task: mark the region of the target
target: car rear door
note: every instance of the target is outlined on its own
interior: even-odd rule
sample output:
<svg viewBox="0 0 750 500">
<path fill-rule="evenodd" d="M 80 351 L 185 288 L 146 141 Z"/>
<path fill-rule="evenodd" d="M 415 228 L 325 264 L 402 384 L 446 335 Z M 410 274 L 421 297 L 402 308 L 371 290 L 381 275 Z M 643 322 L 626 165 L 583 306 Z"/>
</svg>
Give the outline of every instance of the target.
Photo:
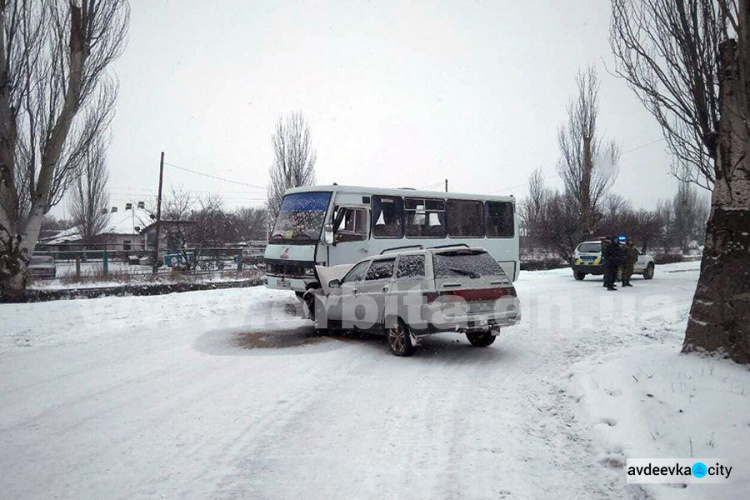
<svg viewBox="0 0 750 500">
<path fill-rule="evenodd" d="M 447 317 L 468 316 L 495 313 L 497 306 L 517 308 L 516 291 L 507 275 L 491 255 L 481 250 L 468 249 L 434 252 L 433 265 L 436 288 Z"/>
<path fill-rule="evenodd" d="M 423 306 L 426 292 L 434 292 L 434 282 L 428 278 L 428 267 L 425 253 L 401 255 L 397 258 L 395 276 L 391 285 L 390 291 L 386 296 L 385 313 L 386 317 L 400 318 L 404 321 L 413 329 L 420 330 L 427 327 L 427 318 Z"/>
</svg>

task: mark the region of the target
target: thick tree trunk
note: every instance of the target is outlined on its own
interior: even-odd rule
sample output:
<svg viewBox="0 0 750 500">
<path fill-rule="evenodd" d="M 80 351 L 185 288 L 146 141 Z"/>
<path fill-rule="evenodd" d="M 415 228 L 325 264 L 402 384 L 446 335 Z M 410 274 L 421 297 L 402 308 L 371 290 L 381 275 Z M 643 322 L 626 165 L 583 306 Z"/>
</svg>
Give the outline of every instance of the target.
<svg viewBox="0 0 750 500">
<path fill-rule="evenodd" d="M 581 224 L 587 240 L 592 234 L 591 212 L 592 210 L 591 201 L 591 180 L 593 167 L 592 156 L 592 138 L 585 135 L 583 139 L 584 155 L 583 174 L 581 186 L 581 206 L 582 210 L 581 219 Z"/>
<path fill-rule="evenodd" d="M 739 77 L 737 46 L 734 41 L 722 44 L 721 117 L 715 183 L 712 199 L 712 208 L 707 227 L 706 239 L 699 280 L 691 309 L 683 348 L 684 352 L 699 350 L 723 352 L 739 363 L 750 363 L 750 157 L 750 135 L 746 121 L 747 113 L 745 97 L 749 89 Z"/>
<path fill-rule="evenodd" d="M 26 288 L 27 264 L 20 254 L 12 255 L 4 254 L 1 258 L 5 261 L 0 266 L 0 302 L 18 302 L 24 300 L 25 296 Z"/>
</svg>

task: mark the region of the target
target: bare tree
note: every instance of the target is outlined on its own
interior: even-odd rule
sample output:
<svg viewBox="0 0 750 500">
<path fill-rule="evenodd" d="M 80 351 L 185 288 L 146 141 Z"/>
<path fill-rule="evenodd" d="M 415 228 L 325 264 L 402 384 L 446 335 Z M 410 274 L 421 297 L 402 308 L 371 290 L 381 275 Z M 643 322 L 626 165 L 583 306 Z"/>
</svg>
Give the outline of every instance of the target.
<svg viewBox="0 0 750 500">
<path fill-rule="evenodd" d="M 661 224 L 657 212 L 641 209 L 636 214 L 635 226 L 633 230 L 633 235 L 641 246 L 641 250 L 645 252 L 649 249 L 651 244 L 658 239 L 661 232 Z"/>
<path fill-rule="evenodd" d="M 103 138 L 99 138 L 90 144 L 83 156 L 80 175 L 75 180 L 72 187 L 69 205 L 69 210 L 74 224 L 84 244 L 91 244 L 94 237 L 102 233 L 106 229 L 109 222 L 109 192 L 107 188 L 108 174 L 105 157 L 106 153 Z"/>
<path fill-rule="evenodd" d="M 167 251 L 181 253 L 184 263 L 189 263 L 191 259 L 196 263 L 208 254 L 218 258 L 221 248 L 227 244 L 239 242 L 242 238 L 237 218 L 225 210 L 223 199 L 218 195 L 196 196 L 191 191 L 180 188 L 170 187 L 170 191 L 162 203 L 162 221 L 161 238 L 164 238 Z"/>
<path fill-rule="evenodd" d="M 715 0 L 613 0 L 610 43 L 618 64 L 614 71 L 626 80 L 661 126 L 668 145 L 675 158 L 672 170 L 678 178 L 710 189 L 715 179 L 714 164 L 717 152 L 716 145 L 720 117 L 719 100 L 719 46 L 726 23 L 726 16 L 722 15 L 722 6 L 736 12 L 733 0 L 727 3 Z"/>
<path fill-rule="evenodd" d="M 582 232 L 588 236 L 594 231 L 595 223 L 593 216 L 602 198 L 611 188 L 617 176 L 617 166 L 620 155 L 620 149 L 614 141 L 604 143 L 597 134 L 598 102 L 599 82 L 595 67 L 590 67 L 584 72 L 580 70 L 576 78 L 578 91 L 576 97 L 568 104 L 568 121 L 559 128 L 558 139 L 561 156 L 558 166 L 558 171 L 564 182 L 567 193 L 574 198 L 579 208 Z"/>
<path fill-rule="evenodd" d="M 700 201 L 696 192 L 688 182 L 681 182 L 678 186 L 678 190 L 672 202 L 673 212 L 674 210 L 673 228 L 672 232 L 679 246 L 683 253 L 687 253 L 691 242 L 698 234 L 698 226 L 705 226 L 706 219 L 699 220 Z"/>
<path fill-rule="evenodd" d="M 312 185 L 315 181 L 315 173 L 316 153 L 312 145 L 312 138 L 310 128 L 301 112 L 295 112 L 285 119 L 279 119 L 273 139 L 274 162 L 270 170 L 270 179 L 267 191 L 269 212 L 274 219 L 279 210 L 284 193 L 288 188 Z"/>
<path fill-rule="evenodd" d="M 262 240 L 266 239 L 266 229 L 268 217 L 266 208 L 243 207 L 236 210 L 234 214 L 235 222 L 239 235 L 243 241 Z"/>
<path fill-rule="evenodd" d="M 705 186 L 713 185 L 711 208 L 699 280 L 691 309 L 683 348 L 685 352 L 697 350 L 724 351 L 737 362 L 750 363 L 750 278 L 750 230 L 750 131 L 748 127 L 750 112 L 750 0 L 614 0 L 610 39 L 620 72 L 660 123 L 672 151 L 690 175 L 686 178 Z"/>
<path fill-rule="evenodd" d="M 190 243 L 191 231 L 189 221 L 198 201 L 197 197 L 188 190 L 177 188 L 170 186 L 169 192 L 164 198 L 162 202 L 162 224 L 160 238 L 165 240 L 165 248 L 169 251 L 182 251 L 186 252 Z M 151 208 L 150 211 L 155 214 L 155 208 Z M 187 252 L 183 255 L 187 260 Z M 156 206 L 155 200 L 152 207 Z M 162 243 L 160 240 L 160 247 Z"/>
<path fill-rule="evenodd" d="M 126 39 L 129 11 L 127 0 L 0 0 L 0 140 L 0 299 L 13 300 L 21 298 L 25 290 L 27 264 L 39 237 L 43 216 L 61 199 L 72 180 L 78 177 L 83 156 L 90 143 L 105 132 L 112 117 L 118 87 L 105 70 L 122 51 Z"/>
<path fill-rule="evenodd" d="M 544 186 L 544 179 L 542 175 L 542 170 L 539 168 L 534 170 L 530 176 L 529 184 L 529 192 L 527 198 L 521 202 L 519 213 L 523 227 L 526 229 L 526 236 L 532 247 L 538 247 L 543 238 L 541 234 L 544 230 L 544 213 L 548 197 L 550 193 Z"/>
<path fill-rule="evenodd" d="M 597 230 L 601 233 L 605 234 L 626 235 L 632 236 L 632 222 L 634 215 L 631 205 L 624 197 L 616 193 L 609 193 L 602 201 L 599 213 L 599 220 L 597 226 Z"/>
<path fill-rule="evenodd" d="M 672 200 L 662 201 L 660 200 L 657 205 L 656 212 L 660 227 L 660 237 L 662 248 L 665 253 L 670 253 L 671 249 L 677 245 L 675 231 L 675 212 Z"/>
</svg>

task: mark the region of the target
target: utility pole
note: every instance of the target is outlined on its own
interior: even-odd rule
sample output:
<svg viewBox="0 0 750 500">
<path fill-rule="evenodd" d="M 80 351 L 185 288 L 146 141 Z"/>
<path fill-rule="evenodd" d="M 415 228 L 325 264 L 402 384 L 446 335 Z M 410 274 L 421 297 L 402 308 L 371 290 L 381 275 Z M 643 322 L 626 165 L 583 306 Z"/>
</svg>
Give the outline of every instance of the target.
<svg viewBox="0 0 750 500">
<path fill-rule="evenodd" d="M 162 190 L 163 182 L 164 152 L 161 152 L 160 164 L 160 168 L 158 190 L 157 205 L 156 224 L 153 267 L 152 271 L 155 275 L 158 271 L 159 263 L 159 248 L 160 236 L 161 214 Z"/>
<path fill-rule="evenodd" d="M 447 194 L 448 190 L 448 179 L 445 179 L 445 191 Z"/>
</svg>

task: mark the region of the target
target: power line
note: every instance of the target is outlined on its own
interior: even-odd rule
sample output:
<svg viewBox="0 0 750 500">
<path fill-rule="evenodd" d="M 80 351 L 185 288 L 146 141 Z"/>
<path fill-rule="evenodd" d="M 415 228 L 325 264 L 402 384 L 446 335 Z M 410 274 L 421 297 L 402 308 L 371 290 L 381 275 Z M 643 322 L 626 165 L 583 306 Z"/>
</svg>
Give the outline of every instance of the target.
<svg viewBox="0 0 750 500">
<path fill-rule="evenodd" d="M 657 143 L 663 141 L 667 140 L 666 139 L 662 137 L 662 138 L 655 140 L 645 144 L 640 145 L 622 152 L 621 155 L 638 150 Z"/>
<path fill-rule="evenodd" d="M 233 184 L 246 186 L 260 189 L 265 191 L 266 187 L 256 185 L 233 180 L 198 171 L 194 170 L 188 168 L 165 162 L 165 165 L 198 175 L 214 179 Z"/>
</svg>

